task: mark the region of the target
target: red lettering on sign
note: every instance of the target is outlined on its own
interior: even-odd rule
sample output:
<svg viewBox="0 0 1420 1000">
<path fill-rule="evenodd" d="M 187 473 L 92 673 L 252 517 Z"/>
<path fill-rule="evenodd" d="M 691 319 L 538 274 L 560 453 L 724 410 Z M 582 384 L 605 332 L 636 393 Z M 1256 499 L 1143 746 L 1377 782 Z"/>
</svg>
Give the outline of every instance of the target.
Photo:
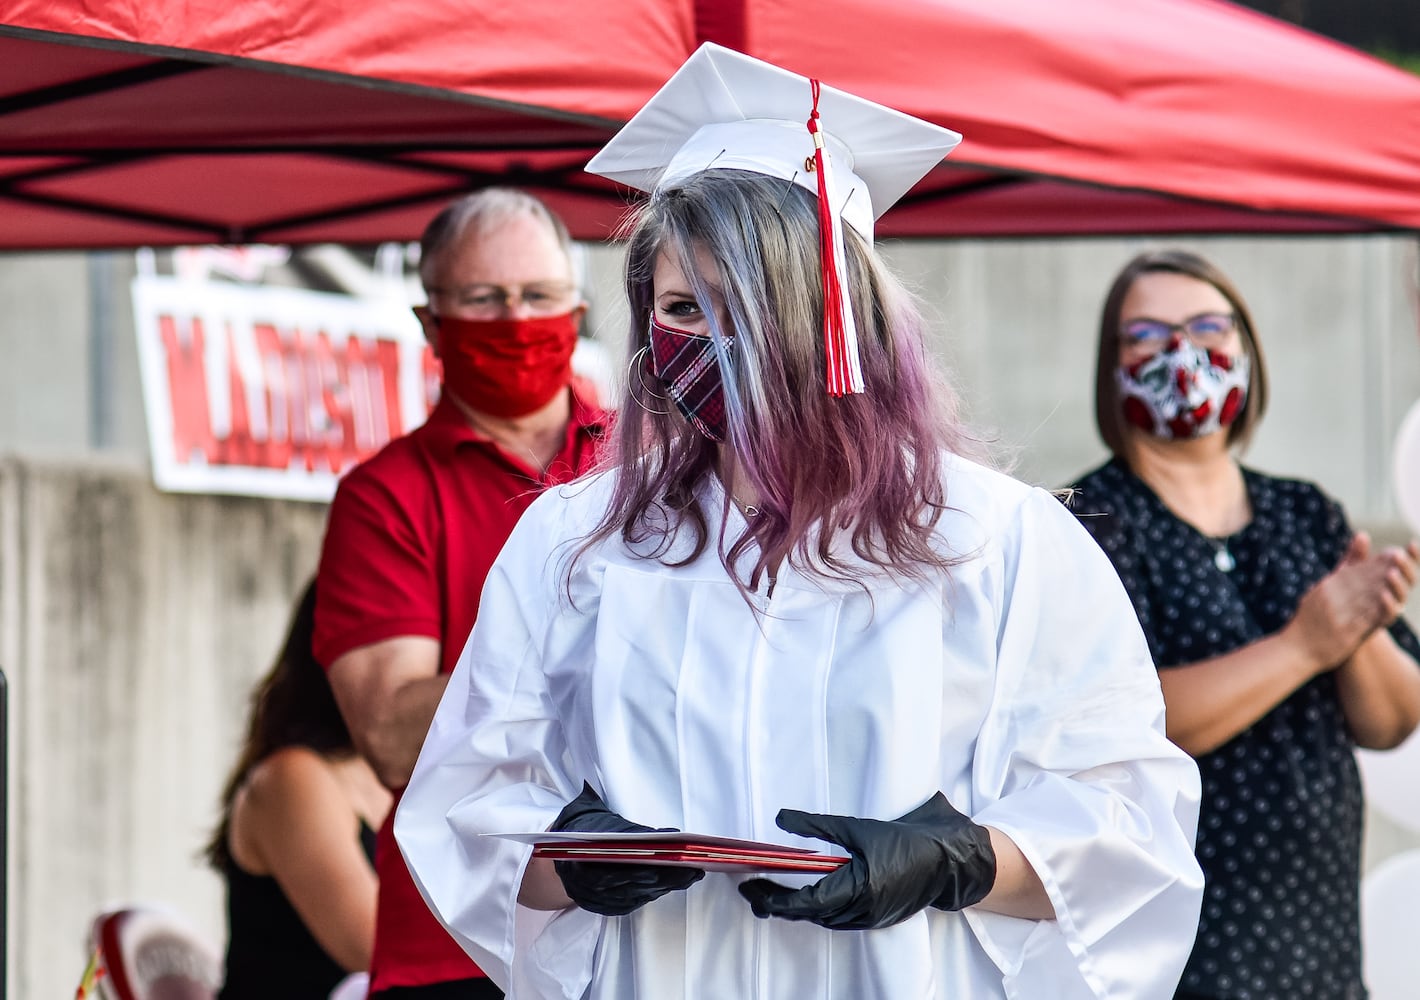
<svg viewBox="0 0 1420 1000">
<path fill-rule="evenodd" d="M 167 373 L 172 422 L 172 446 L 176 461 L 190 465 L 198 454 L 209 465 L 215 460 L 215 443 L 212 435 L 204 360 L 205 338 L 201 322 L 194 317 L 186 330 L 180 330 L 176 318 L 171 315 L 160 315 L 158 324 L 167 360 Z"/>
<path fill-rule="evenodd" d="M 163 315 L 157 318 L 167 359 L 169 397 L 173 416 L 173 445 L 176 462 L 339 474 L 405 431 L 400 406 L 400 344 L 390 338 L 333 337 L 327 330 L 307 331 L 266 322 L 252 326 L 255 368 L 243 372 L 237 342 L 230 327 L 219 332 L 224 344 L 214 344 L 227 357 L 227 384 L 219 389 L 230 418 L 226 427 L 214 432 L 212 391 L 204 358 L 211 335 L 198 319 Z"/>
<path fill-rule="evenodd" d="M 260 465 L 265 468 L 284 469 L 291 467 L 293 451 L 291 432 L 293 417 L 286 376 L 286 351 L 279 333 L 274 325 L 267 323 L 257 323 L 253 329 L 258 355 L 260 359 L 267 413 L 267 437 L 260 455 Z"/>
<path fill-rule="evenodd" d="M 398 346 L 388 341 L 373 341 L 351 336 L 345 340 L 344 356 L 355 446 L 359 451 L 368 451 L 403 432 L 398 393 Z M 394 349 L 393 354 L 382 350 L 386 345 Z"/>
<path fill-rule="evenodd" d="M 423 348 L 421 357 L 424 394 L 427 413 L 431 413 L 437 404 L 441 394 L 442 384 L 442 365 L 430 345 L 426 343 Z"/>
<path fill-rule="evenodd" d="M 221 465 L 258 467 L 257 446 L 253 439 L 246 386 L 241 373 L 233 339 L 228 332 L 227 345 L 230 422 L 228 434 L 218 442 L 218 461 Z"/>
<path fill-rule="evenodd" d="M 399 344 L 392 340 L 382 339 L 376 341 L 374 352 L 382 390 L 382 398 L 377 400 L 376 404 L 388 418 L 388 437 L 397 437 L 404 433 L 399 387 Z"/>
</svg>

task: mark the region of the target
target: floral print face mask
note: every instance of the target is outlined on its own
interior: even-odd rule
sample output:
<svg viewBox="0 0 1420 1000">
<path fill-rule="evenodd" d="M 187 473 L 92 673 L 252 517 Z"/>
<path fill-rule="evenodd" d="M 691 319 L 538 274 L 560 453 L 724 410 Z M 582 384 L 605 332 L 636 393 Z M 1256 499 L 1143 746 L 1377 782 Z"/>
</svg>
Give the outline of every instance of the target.
<svg viewBox="0 0 1420 1000">
<path fill-rule="evenodd" d="M 1141 361 L 1117 368 L 1115 374 L 1124 417 L 1132 425 L 1165 440 L 1184 440 L 1208 435 L 1231 425 L 1242 411 L 1246 401 L 1251 361 L 1245 353 L 1235 358 L 1220 351 L 1201 349 L 1185 338 L 1176 336 L 1164 350 Z"/>
</svg>

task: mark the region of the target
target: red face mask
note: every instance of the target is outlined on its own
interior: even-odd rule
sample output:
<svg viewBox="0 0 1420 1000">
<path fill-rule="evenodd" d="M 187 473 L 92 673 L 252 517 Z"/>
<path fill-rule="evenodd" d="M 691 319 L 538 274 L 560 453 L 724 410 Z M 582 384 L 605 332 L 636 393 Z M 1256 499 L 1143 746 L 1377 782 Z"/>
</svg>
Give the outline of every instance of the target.
<svg viewBox="0 0 1420 1000">
<path fill-rule="evenodd" d="M 557 316 L 516 319 L 474 320 L 437 316 L 438 348 L 446 390 L 477 411 L 500 417 L 514 417 L 532 413 L 549 403 L 571 380 L 571 358 L 577 342 L 577 319 L 573 312 Z"/>
</svg>

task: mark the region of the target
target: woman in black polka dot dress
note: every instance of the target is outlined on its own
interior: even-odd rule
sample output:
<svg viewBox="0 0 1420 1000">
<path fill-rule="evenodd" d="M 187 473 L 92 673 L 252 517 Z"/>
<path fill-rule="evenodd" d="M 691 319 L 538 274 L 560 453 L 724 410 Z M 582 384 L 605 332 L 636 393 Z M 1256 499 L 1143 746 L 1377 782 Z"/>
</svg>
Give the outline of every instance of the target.
<svg viewBox="0 0 1420 1000">
<path fill-rule="evenodd" d="M 1224 274 L 1196 255 L 1170 250 L 1139 256 L 1119 274 L 1103 309 L 1096 388 L 1097 424 L 1114 458 L 1079 481 L 1069 505 L 1112 559 L 1136 608 L 1160 671 L 1171 738 L 1199 760 L 1204 796 L 1196 849 L 1207 883 L 1197 939 L 1177 997 L 1270 1000 L 1363 998 L 1358 903 L 1363 802 L 1353 747 L 1386 748 L 1399 744 L 1420 723 L 1420 642 L 1398 615 L 1415 580 L 1420 546 L 1380 549 L 1349 528 L 1341 508 L 1310 483 L 1271 477 L 1240 466 L 1234 458 L 1263 412 L 1267 387 L 1262 357 L 1245 304 Z"/>
</svg>

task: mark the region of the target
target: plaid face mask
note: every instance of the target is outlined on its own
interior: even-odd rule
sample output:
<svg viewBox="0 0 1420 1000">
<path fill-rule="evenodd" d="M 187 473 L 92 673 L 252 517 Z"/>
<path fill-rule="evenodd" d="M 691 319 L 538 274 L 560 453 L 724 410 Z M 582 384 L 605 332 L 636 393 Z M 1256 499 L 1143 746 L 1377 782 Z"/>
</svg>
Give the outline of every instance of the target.
<svg viewBox="0 0 1420 1000">
<path fill-rule="evenodd" d="M 663 385 L 666 395 L 696 430 L 712 441 L 723 442 L 727 432 L 722 376 L 711 338 L 670 328 L 658 323 L 653 315 L 650 320 L 649 335 L 652 373 Z M 733 345 L 733 338 L 726 338 L 726 349 Z"/>
</svg>

